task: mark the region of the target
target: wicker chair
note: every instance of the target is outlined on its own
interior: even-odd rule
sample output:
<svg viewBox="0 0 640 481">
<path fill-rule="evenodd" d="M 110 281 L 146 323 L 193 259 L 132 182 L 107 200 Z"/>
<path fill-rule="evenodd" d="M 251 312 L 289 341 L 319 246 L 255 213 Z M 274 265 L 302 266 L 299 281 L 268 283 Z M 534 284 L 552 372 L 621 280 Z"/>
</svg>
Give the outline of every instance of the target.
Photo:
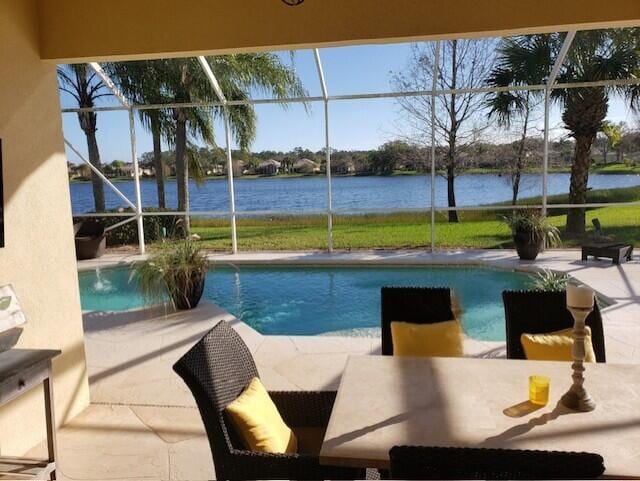
<svg viewBox="0 0 640 481">
<path fill-rule="evenodd" d="M 536 334 L 550 332 L 573 327 L 574 322 L 573 317 L 566 307 L 566 293 L 562 291 L 555 292 L 549 291 L 503 291 L 503 300 L 505 309 L 507 357 L 511 359 L 526 359 L 520 340 L 521 334 L 526 333 Z M 597 362 L 606 362 L 605 345 L 601 314 L 596 301 L 594 309 L 586 319 L 586 323 L 591 329 L 591 336 Z"/>
<path fill-rule="evenodd" d="M 100 257 L 104 254 L 106 247 L 106 235 L 104 225 L 92 220 L 88 220 L 74 224 L 76 255 L 77 260 L 91 259 Z"/>
<path fill-rule="evenodd" d="M 259 377 L 254 361 L 247 347 L 237 333 L 225 321 L 221 321 L 176 362 L 173 368 L 182 378 L 194 396 L 204 424 L 211 448 L 217 480 L 277 479 L 365 479 L 365 470 L 325 466 L 320 465 L 317 450 L 327 425 L 335 398 L 336 392 L 270 392 L 271 396 L 285 422 L 298 434 L 300 451 L 305 452 L 304 439 L 312 452 L 314 444 L 316 453 L 304 454 L 267 454 L 246 450 L 224 413 L 225 407 L 239 395 L 253 377 Z"/>
<path fill-rule="evenodd" d="M 453 311 L 451 295 L 451 289 L 442 287 L 382 287 L 381 292 L 381 342 L 383 355 L 393 355 L 393 346 L 391 332 L 391 321 L 408 322 L 426 324 L 449 321 L 456 317 Z"/>
<path fill-rule="evenodd" d="M 426 480 L 437 479 L 445 480 L 452 479 L 595 479 L 604 473 L 603 458 L 597 454 L 572 452 L 516 450 L 477 448 L 419 447 L 421 446 L 395 446 L 390 451 L 390 478 L 407 480 L 422 479 Z"/>
</svg>

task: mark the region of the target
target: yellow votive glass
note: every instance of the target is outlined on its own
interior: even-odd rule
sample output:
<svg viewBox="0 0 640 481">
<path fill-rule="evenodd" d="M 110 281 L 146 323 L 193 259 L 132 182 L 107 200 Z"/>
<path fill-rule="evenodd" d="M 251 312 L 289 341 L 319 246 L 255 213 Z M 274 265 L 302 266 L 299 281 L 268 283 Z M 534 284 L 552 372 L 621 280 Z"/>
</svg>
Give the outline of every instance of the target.
<svg viewBox="0 0 640 481">
<path fill-rule="evenodd" d="M 545 406 L 549 401 L 549 394 L 550 380 L 547 376 L 537 375 L 533 375 L 529 377 L 529 401 L 533 404 Z"/>
</svg>

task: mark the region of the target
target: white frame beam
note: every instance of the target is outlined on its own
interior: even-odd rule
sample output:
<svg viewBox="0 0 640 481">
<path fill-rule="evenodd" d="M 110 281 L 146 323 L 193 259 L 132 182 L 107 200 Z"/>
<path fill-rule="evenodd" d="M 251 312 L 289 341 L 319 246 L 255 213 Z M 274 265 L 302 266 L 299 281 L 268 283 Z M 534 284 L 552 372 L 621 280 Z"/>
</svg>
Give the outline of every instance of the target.
<svg viewBox="0 0 640 481">
<path fill-rule="evenodd" d="M 544 95 L 544 129 L 543 152 L 543 169 L 542 192 L 542 213 L 545 217 L 547 213 L 548 181 L 548 167 L 549 145 L 549 128 L 550 106 L 550 99 L 551 91 L 556 83 L 557 76 L 575 37 L 576 31 L 568 31 L 560 51 L 555 61 L 545 86 Z"/>
<path fill-rule="evenodd" d="M 340 95 L 328 96 L 327 101 L 350 100 L 385 99 L 434 95 L 438 96 L 456 94 L 525 91 L 545 90 L 548 86 L 545 84 L 526 86 L 491 87 L 444 89 L 435 91 L 429 90 L 405 92 L 396 92 Z M 640 78 L 630 78 L 583 82 L 565 83 L 555 83 L 550 90 L 578 88 L 635 85 L 640 84 Z M 226 106 L 300 103 L 323 102 L 325 97 L 317 96 L 304 97 L 261 99 L 252 99 L 232 101 L 227 101 Z M 222 102 L 212 101 L 214 102 L 197 102 L 154 104 L 137 104 L 130 107 L 135 110 L 143 110 L 224 106 Z M 127 110 L 129 108 L 122 106 L 105 106 L 103 107 L 79 108 L 67 108 L 61 109 L 62 113 L 117 111 Z"/>
<path fill-rule="evenodd" d="M 332 193 L 331 158 L 330 133 L 329 114 L 329 98 L 321 59 L 319 49 L 315 48 L 313 51 L 318 76 L 321 88 L 324 108 L 325 153 L 326 178 L 327 190 L 327 248 L 329 253 L 333 253 L 333 216 Z"/>
<path fill-rule="evenodd" d="M 88 160 L 65 138 L 64 142 L 71 151 L 84 163 L 89 166 L 92 171 L 108 186 L 112 189 L 115 194 L 119 197 L 132 209 L 136 210 L 136 205 L 128 199 L 128 197 L 117 188 L 107 177 Z"/>
<path fill-rule="evenodd" d="M 131 159 L 134 171 L 134 186 L 136 202 L 134 207 L 137 224 L 139 249 L 139 254 L 145 254 L 145 245 L 144 228 L 142 212 L 143 208 L 142 204 L 141 193 L 139 165 L 136 152 L 136 145 L 135 124 L 134 111 L 131 104 L 126 97 L 97 62 L 92 62 L 88 64 L 96 73 L 100 77 L 102 81 L 118 100 L 124 108 L 128 111 L 131 155 Z M 127 218 L 127 221 L 120 222 L 114 226 L 111 226 L 110 230 L 126 223 L 131 220 Z"/>
<path fill-rule="evenodd" d="M 127 98 L 121 92 L 116 85 L 97 62 L 92 62 L 88 64 L 96 73 L 100 77 L 102 81 L 118 100 L 121 104 L 121 105 L 127 109 L 131 109 L 131 105 Z"/>
<path fill-rule="evenodd" d="M 139 254 L 144 255 L 146 250 L 145 245 L 144 226 L 142 212 L 142 205 L 140 179 L 140 170 L 137 156 L 137 152 L 135 128 L 135 121 L 133 109 L 128 109 L 129 119 L 130 142 L 132 162 L 134 171 L 136 206 L 136 215 L 139 244 Z"/>
<path fill-rule="evenodd" d="M 231 141 L 231 129 L 228 102 L 206 57 L 202 56 L 197 56 L 198 60 L 211 86 L 219 100 L 223 110 L 225 137 L 225 147 L 227 162 L 227 173 L 229 196 L 230 220 L 232 248 L 232 254 L 238 254 L 235 197 Z"/>
<path fill-rule="evenodd" d="M 122 105 L 86 108 L 65 108 L 60 111 L 66 113 L 113 111 L 128 110 L 131 139 L 131 151 L 136 191 L 136 203 L 131 202 L 102 172 L 85 159 L 73 145 L 65 139 L 65 144 L 105 182 L 135 213 L 111 213 L 75 214 L 79 217 L 130 216 L 130 218 L 111 226 L 109 230 L 136 219 L 138 223 L 140 250 L 144 253 L 144 235 L 142 221 L 144 216 L 155 215 L 189 215 L 189 212 L 172 211 L 162 212 L 144 212 L 141 200 L 138 159 L 136 154 L 134 110 L 206 107 L 222 107 L 224 116 L 229 196 L 229 212 L 213 211 L 202 211 L 198 214 L 220 217 L 229 216 L 231 224 L 232 248 L 234 254 L 238 252 L 237 243 L 236 218 L 240 216 L 250 216 L 278 213 L 274 211 L 239 213 L 235 211 L 235 201 L 229 108 L 233 106 L 248 105 L 324 102 L 325 151 L 327 190 L 327 210 L 328 250 L 333 253 L 333 214 L 337 212 L 344 213 L 392 212 L 396 209 L 333 211 L 332 193 L 329 101 L 383 99 L 430 96 L 432 108 L 431 151 L 430 155 L 431 165 L 431 197 L 429 210 L 431 217 L 431 250 L 435 251 L 435 212 L 471 210 L 509 210 L 525 208 L 540 208 L 546 216 L 547 209 L 566 208 L 579 208 L 613 206 L 638 206 L 640 202 L 596 203 L 575 205 L 571 204 L 548 204 L 548 159 L 550 94 L 555 89 L 599 87 L 640 84 L 640 79 L 636 78 L 570 83 L 556 83 L 557 77 L 577 32 L 569 30 L 545 84 L 520 86 L 437 89 L 437 75 L 439 67 L 440 42 L 436 42 L 436 56 L 431 90 L 351 94 L 330 96 L 328 92 L 319 49 L 313 50 L 322 95 L 287 98 L 252 99 L 227 101 L 206 57 L 201 56 L 197 58 L 219 101 L 180 103 L 154 104 L 131 104 L 96 61 L 89 64 Z M 544 90 L 543 188 L 542 203 L 538 205 L 436 207 L 435 202 L 435 98 L 442 95 L 518 91 L 537 91 Z M 320 214 L 314 211 L 306 211 L 299 215 Z M 425 210 L 418 208 L 406 210 L 420 212 Z M 281 212 L 287 215 L 297 215 L 290 212 Z"/>
</svg>

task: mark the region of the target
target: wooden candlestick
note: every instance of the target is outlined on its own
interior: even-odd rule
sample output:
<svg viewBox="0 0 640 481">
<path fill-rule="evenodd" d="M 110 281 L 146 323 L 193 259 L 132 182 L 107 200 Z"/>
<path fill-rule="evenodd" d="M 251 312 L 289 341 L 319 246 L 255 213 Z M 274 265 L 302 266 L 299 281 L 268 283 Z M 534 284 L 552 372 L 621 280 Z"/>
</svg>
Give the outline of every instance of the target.
<svg viewBox="0 0 640 481">
<path fill-rule="evenodd" d="M 573 344 L 572 348 L 573 362 L 572 366 L 573 372 L 572 377 L 573 383 L 570 389 L 562 396 L 561 401 L 563 405 L 572 410 L 587 412 L 595 409 L 596 405 L 584 388 L 584 379 L 585 339 L 586 335 L 585 320 L 593 308 L 567 306 L 574 319 L 573 336 Z"/>
</svg>

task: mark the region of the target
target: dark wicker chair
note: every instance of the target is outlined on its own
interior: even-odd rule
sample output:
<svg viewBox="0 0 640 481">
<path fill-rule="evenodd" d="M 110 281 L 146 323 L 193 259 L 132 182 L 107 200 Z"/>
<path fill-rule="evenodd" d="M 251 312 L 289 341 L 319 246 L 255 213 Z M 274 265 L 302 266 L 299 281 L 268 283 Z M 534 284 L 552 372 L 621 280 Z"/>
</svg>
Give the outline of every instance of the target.
<svg viewBox="0 0 640 481">
<path fill-rule="evenodd" d="M 544 291 L 503 291 L 506 325 L 506 337 L 507 357 L 511 359 L 526 359 L 520 340 L 521 334 L 526 333 L 536 334 L 556 331 L 572 327 L 574 323 L 573 317 L 566 307 L 566 294 L 563 290 L 558 292 Z M 591 329 L 592 342 L 597 362 L 606 362 L 605 345 L 601 313 L 596 301 L 594 309 L 586 319 L 586 323 Z"/>
<path fill-rule="evenodd" d="M 407 446 L 395 446 L 390 451 L 390 479 L 414 480 L 419 479 L 427 480 L 438 479 L 442 480 L 459 479 L 595 479 L 604 473 L 603 458 L 598 454 L 570 452 L 493 449 L 485 448 L 458 448 Z"/>
<path fill-rule="evenodd" d="M 382 287 L 381 292 L 381 342 L 383 355 L 393 355 L 393 348 L 391 332 L 391 322 L 409 322 L 421 324 L 428 324 L 452 320 L 456 317 L 453 311 L 451 292 L 450 288 L 438 287 Z"/>
<path fill-rule="evenodd" d="M 98 258 L 104 254 L 106 247 L 106 235 L 104 225 L 92 220 L 88 220 L 74 224 L 76 255 L 78 260 Z"/>
<path fill-rule="evenodd" d="M 304 439 L 315 438 L 307 445 L 315 446 L 316 453 L 304 454 L 267 454 L 246 450 L 223 411 L 244 389 L 253 377 L 259 377 L 254 361 L 247 347 L 239 336 L 227 322 L 221 321 L 176 362 L 173 368 L 182 377 L 194 396 L 208 436 L 216 473 L 217 480 L 278 479 L 365 479 L 365 470 L 325 466 L 320 465 L 317 450 L 329 420 L 336 392 L 269 392 L 284 420 L 299 436 L 299 451 L 305 451 Z"/>
</svg>

